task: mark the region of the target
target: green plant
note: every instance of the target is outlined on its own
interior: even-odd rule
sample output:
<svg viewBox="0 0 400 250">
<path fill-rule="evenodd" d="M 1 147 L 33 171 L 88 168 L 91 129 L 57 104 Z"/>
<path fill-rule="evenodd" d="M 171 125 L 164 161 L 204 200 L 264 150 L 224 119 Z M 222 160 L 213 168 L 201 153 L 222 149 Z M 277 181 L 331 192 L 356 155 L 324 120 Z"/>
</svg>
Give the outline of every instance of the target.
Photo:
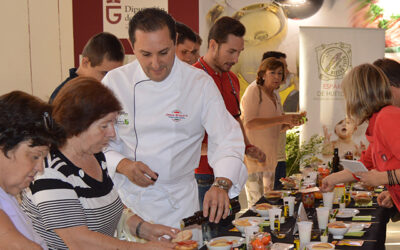
<svg viewBox="0 0 400 250">
<path fill-rule="evenodd" d="M 319 161 L 317 155 L 321 153 L 323 142 L 324 137 L 316 134 L 312 136 L 308 141 L 304 141 L 300 147 L 300 138 L 299 134 L 300 132 L 299 127 L 295 127 L 295 128 L 287 131 L 286 136 L 286 155 L 287 159 L 286 161 L 287 169 L 286 167 L 287 176 L 300 172 L 300 165 L 308 165 L 314 162 Z"/>
</svg>

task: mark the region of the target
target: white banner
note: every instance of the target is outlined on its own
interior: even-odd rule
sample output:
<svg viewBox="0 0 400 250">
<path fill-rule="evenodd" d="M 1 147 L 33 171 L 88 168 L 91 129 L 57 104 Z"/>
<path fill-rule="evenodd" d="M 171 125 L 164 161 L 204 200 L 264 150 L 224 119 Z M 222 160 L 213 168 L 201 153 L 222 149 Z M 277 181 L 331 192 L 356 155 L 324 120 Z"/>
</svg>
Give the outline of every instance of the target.
<svg viewBox="0 0 400 250">
<path fill-rule="evenodd" d="M 130 19 L 140 10 L 146 8 L 154 7 L 158 8 L 163 9 L 168 12 L 168 0 L 103 0 L 103 30 L 111 33 L 121 39 L 129 39 L 128 31 Z"/>
<path fill-rule="evenodd" d="M 324 135 L 323 126 L 326 126 L 331 141 L 340 144 L 337 136 L 339 131 L 335 131 L 335 125 L 338 130 L 343 128 L 341 122 L 346 116 L 345 103 L 341 87 L 341 82 L 345 74 L 353 67 L 363 63 L 371 63 L 377 59 L 384 57 L 385 41 L 384 30 L 378 29 L 348 28 L 312 27 L 300 27 L 300 110 L 307 111 L 308 121 L 302 128 L 301 135 L 301 141 L 308 140 L 313 134 Z M 366 123 L 356 129 L 352 135 L 352 145 L 359 145 L 361 141 L 366 143 L 365 135 Z M 342 156 L 348 150 L 344 142 L 342 142 L 343 149 L 342 153 L 339 144 L 339 154 Z"/>
</svg>

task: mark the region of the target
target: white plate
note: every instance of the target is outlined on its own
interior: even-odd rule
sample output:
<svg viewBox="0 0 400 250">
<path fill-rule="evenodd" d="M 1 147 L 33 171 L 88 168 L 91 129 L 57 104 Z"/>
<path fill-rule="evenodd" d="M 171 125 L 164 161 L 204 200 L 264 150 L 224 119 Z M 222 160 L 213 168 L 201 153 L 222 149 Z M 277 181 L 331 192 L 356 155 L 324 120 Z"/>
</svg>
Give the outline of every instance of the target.
<svg viewBox="0 0 400 250">
<path fill-rule="evenodd" d="M 363 230 L 364 229 L 364 225 L 362 224 L 355 224 L 351 223 L 348 232 L 358 232 Z"/>
<path fill-rule="evenodd" d="M 235 247 L 239 247 L 245 242 L 245 238 L 237 236 L 224 236 L 220 237 L 217 237 L 210 240 L 207 244 L 209 244 L 216 240 L 219 240 L 224 239 L 228 241 L 232 241 L 236 240 L 237 242 L 236 244 L 232 244 L 231 248 Z"/>
<path fill-rule="evenodd" d="M 350 218 L 356 215 L 360 212 L 358 209 L 346 208 L 342 209 L 339 209 L 339 211 L 336 216 L 338 218 Z"/>
</svg>

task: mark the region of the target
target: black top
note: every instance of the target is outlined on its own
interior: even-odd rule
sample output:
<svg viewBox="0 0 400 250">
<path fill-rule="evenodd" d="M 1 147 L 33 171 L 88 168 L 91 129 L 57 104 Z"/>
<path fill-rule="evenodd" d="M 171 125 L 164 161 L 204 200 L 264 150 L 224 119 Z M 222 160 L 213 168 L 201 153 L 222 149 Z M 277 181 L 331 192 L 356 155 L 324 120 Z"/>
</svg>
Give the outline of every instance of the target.
<svg viewBox="0 0 400 250">
<path fill-rule="evenodd" d="M 76 68 L 73 68 L 69 69 L 69 77 L 68 77 L 55 89 L 51 95 L 50 100 L 49 98 L 49 102 L 51 105 L 53 101 L 56 96 L 63 86 L 69 81 L 77 77 L 79 77 L 78 76 L 76 72 L 77 69 Z"/>
</svg>

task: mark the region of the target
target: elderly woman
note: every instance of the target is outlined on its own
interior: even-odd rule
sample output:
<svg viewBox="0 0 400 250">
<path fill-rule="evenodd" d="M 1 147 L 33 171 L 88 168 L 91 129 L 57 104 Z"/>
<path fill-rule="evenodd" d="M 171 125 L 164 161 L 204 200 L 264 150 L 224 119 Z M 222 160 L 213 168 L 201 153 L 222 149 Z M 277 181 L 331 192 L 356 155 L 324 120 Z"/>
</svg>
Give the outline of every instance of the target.
<svg viewBox="0 0 400 250">
<path fill-rule="evenodd" d="M 123 205 L 107 171 L 106 160 L 102 150 L 115 135 L 114 124 L 121 109 L 120 103 L 109 89 L 93 78 L 79 77 L 70 82 L 68 86 L 64 87 L 53 101 L 53 111 L 52 115 L 55 123 L 60 125 L 64 132 L 65 136 L 59 147 L 52 150 L 45 160 L 45 167 L 43 175 L 37 177 L 29 189 L 23 193 L 23 209 L 32 220 L 34 228 L 45 240 L 49 248 L 57 249 L 170 249 L 175 246 L 160 236 L 167 235 L 174 238 L 179 230 L 161 225 L 154 225 L 144 221 L 136 215 L 129 218 L 128 223 L 131 233 L 139 237 L 149 240 L 155 240 L 144 244 L 125 241 L 121 241 L 113 237 L 115 231 L 123 209 Z M 155 241 L 159 239 L 166 241 Z"/>
<path fill-rule="evenodd" d="M 400 169 L 400 130 L 397 125 L 400 120 L 400 108 L 393 105 L 392 94 L 388 79 L 382 70 L 376 66 L 369 64 L 364 64 L 356 67 L 348 73 L 342 82 L 342 87 L 346 102 L 347 115 L 360 124 L 365 121 L 369 122 L 366 132 L 367 139 L 370 143 L 366 151 L 364 151 L 360 160 L 371 170 L 369 173 L 358 173 L 356 176 L 347 170 L 332 174 L 325 178 L 322 183 L 322 190 L 327 191 L 332 190 L 336 183 L 354 181 L 358 180 L 358 176 L 364 178 L 368 176 L 378 180 L 387 179 L 388 187 L 388 193 L 384 193 L 378 197 L 378 203 L 386 207 L 390 207 L 394 204 L 400 211 L 400 183 L 394 169 Z"/>
<path fill-rule="evenodd" d="M 51 106 L 36 98 L 23 92 L 17 91 L 0 96 L 0 209 L 0 245 L 2 249 L 48 249 L 43 239 L 34 231 L 30 220 L 21 210 L 15 196 L 19 194 L 24 188 L 28 187 L 36 174 L 43 171 L 43 160 L 49 150 L 49 146 L 55 142 L 54 132 L 50 131 L 47 123 L 49 115 L 51 112 Z"/>
<path fill-rule="evenodd" d="M 302 124 L 302 118 L 306 113 L 285 115 L 280 102 L 275 92 L 279 87 L 285 78 L 285 68 L 283 63 L 275 58 L 268 58 L 263 60 L 258 70 L 256 82 L 249 85 L 246 90 L 241 100 L 242 112 L 242 118 L 247 136 L 251 144 L 256 146 L 266 153 L 267 157 L 266 161 L 261 163 L 247 157 L 245 157 L 245 161 L 249 175 L 246 185 L 246 192 L 249 206 L 252 206 L 266 192 L 272 189 L 273 185 L 275 169 L 277 162 L 277 150 L 279 142 L 279 136 L 280 132 L 291 127 Z"/>
</svg>

